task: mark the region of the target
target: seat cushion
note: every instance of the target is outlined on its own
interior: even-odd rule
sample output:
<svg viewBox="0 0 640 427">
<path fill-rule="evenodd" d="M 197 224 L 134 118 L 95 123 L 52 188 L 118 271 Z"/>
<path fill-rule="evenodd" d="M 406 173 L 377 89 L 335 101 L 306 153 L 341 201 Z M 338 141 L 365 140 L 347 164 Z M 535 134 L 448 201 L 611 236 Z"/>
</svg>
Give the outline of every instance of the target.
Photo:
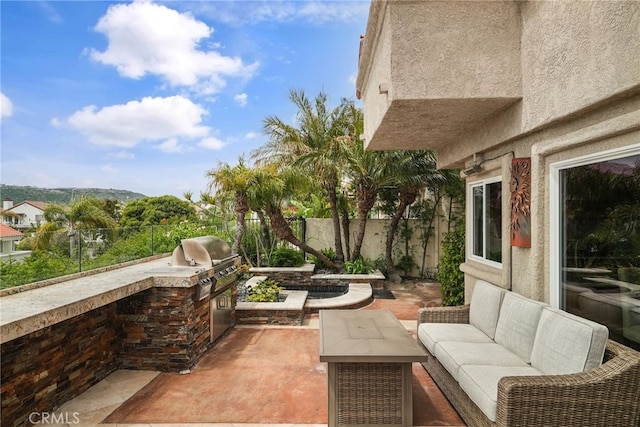
<svg viewBox="0 0 640 427">
<path fill-rule="evenodd" d="M 418 337 L 433 356 L 435 353 L 435 344 L 442 341 L 461 341 L 475 343 L 491 343 L 494 341 L 473 325 L 467 324 L 443 323 L 421 323 L 418 328 Z"/>
<path fill-rule="evenodd" d="M 543 309 L 532 351 L 531 362 L 532 366 L 547 374 L 567 374 L 581 372 L 600 366 L 602 362 L 609 332 L 605 326 L 560 310 L 548 307 Z"/>
<path fill-rule="evenodd" d="M 539 322 L 544 304 L 524 297 L 512 292 L 507 292 L 502 303 L 494 340 L 516 354 L 527 363 L 531 363 L 531 354 Z"/>
<path fill-rule="evenodd" d="M 435 357 L 450 374 L 457 381 L 460 366 L 473 365 L 495 365 L 515 367 L 525 367 L 529 365 L 523 361 L 516 355 L 498 344 L 494 343 L 474 343 L 447 341 L 443 341 L 436 344 L 435 349 Z"/>
<path fill-rule="evenodd" d="M 506 291 L 485 281 L 477 280 L 474 287 L 470 304 L 469 315 L 469 323 L 479 329 L 493 340 L 495 336 L 496 327 L 500 311 L 501 304 Z"/>
<path fill-rule="evenodd" d="M 472 365 L 465 365 L 460 368 L 459 373 L 459 385 L 490 420 L 496 422 L 498 383 L 501 378 L 508 376 L 530 376 L 541 375 L 542 373 L 533 367 L 527 366 L 518 366 L 514 367 L 502 366 Z"/>
</svg>

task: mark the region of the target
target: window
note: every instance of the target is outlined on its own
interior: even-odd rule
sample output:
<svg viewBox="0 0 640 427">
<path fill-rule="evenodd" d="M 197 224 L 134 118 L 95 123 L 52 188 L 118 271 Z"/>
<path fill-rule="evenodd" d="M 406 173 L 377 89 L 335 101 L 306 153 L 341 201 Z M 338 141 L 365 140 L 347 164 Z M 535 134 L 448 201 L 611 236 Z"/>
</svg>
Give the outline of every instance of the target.
<svg viewBox="0 0 640 427">
<path fill-rule="evenodd" d="M 477 182 L 470 185 L 471 214 L 470 241 L 470 253 L 472 258 L 491 263 L 495 263 L 499 265 L 502 261 L 502 182 L 496 179 L 493 180 Z"/>
<path fill-rule="evenodd" d="M 556 294 L 555 305 L 565 310 L 608 326 L 610 338 L 640 350 L 640 146 L 616 152 L 598 155 L 552 165 L 552 180 L 555 184 L 555 208 L 558 233 L 551 233 L 560 263 L 552 267 L 557 278 L 552 278 L 552 294 Z"/>
</svg>

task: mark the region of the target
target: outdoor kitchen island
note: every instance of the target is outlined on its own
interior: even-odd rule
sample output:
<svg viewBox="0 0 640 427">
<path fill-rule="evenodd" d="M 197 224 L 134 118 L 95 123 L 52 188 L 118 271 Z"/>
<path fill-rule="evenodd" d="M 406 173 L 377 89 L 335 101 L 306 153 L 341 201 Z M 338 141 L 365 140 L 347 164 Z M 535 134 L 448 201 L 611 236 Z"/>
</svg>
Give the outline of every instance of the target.
<svg viewBox="0 0 640 427">
<path fill-rule="evenodd" d="M 328 427 L 345 426 L 382 425 L 387 426 L 411 426 L 413 421 L 412 394 L 412 363 L 426 361 L 427 355 L 390 311 L 386 310 L 320 310 L 320 362 L 328 362 Z"/>
</svg>

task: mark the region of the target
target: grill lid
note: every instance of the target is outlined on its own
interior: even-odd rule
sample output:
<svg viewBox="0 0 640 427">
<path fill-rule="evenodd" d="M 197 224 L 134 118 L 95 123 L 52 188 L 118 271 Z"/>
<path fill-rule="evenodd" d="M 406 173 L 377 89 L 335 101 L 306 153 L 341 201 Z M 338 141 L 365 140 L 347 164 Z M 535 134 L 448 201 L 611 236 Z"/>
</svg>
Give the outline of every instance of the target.
<svg viewBox="0 0 640 427">
<path fill-rule="evenodd" d="M 201 237 L 192 238 L 182 240 L 180 245 L 174 249 L 172 256 L 172 266 L 195 266 L 212 267 L 231 255 L 231 249 L 225 241 L 215 236 L 203 236 Z"/>
</svg>

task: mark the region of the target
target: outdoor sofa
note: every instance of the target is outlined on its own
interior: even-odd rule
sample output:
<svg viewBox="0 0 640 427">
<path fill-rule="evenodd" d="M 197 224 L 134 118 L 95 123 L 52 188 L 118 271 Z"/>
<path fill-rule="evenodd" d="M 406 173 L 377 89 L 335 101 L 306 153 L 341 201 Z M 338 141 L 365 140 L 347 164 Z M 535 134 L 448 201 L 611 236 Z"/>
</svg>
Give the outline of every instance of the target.
<svg viewBox="0 0 640 427">
<path fill-rule="evenodd" d="M 526 298 L 483 281 L 477 281 L 469 305 L 454 307 L 438 307 L 421 309 L 418 314 L 418 341 L 429 353 L 425 368 L 438 386 L 469 426 L 640 426 L 640 353 L 608 339 L 608 329 L 604 326 Z"/>
</svg>

